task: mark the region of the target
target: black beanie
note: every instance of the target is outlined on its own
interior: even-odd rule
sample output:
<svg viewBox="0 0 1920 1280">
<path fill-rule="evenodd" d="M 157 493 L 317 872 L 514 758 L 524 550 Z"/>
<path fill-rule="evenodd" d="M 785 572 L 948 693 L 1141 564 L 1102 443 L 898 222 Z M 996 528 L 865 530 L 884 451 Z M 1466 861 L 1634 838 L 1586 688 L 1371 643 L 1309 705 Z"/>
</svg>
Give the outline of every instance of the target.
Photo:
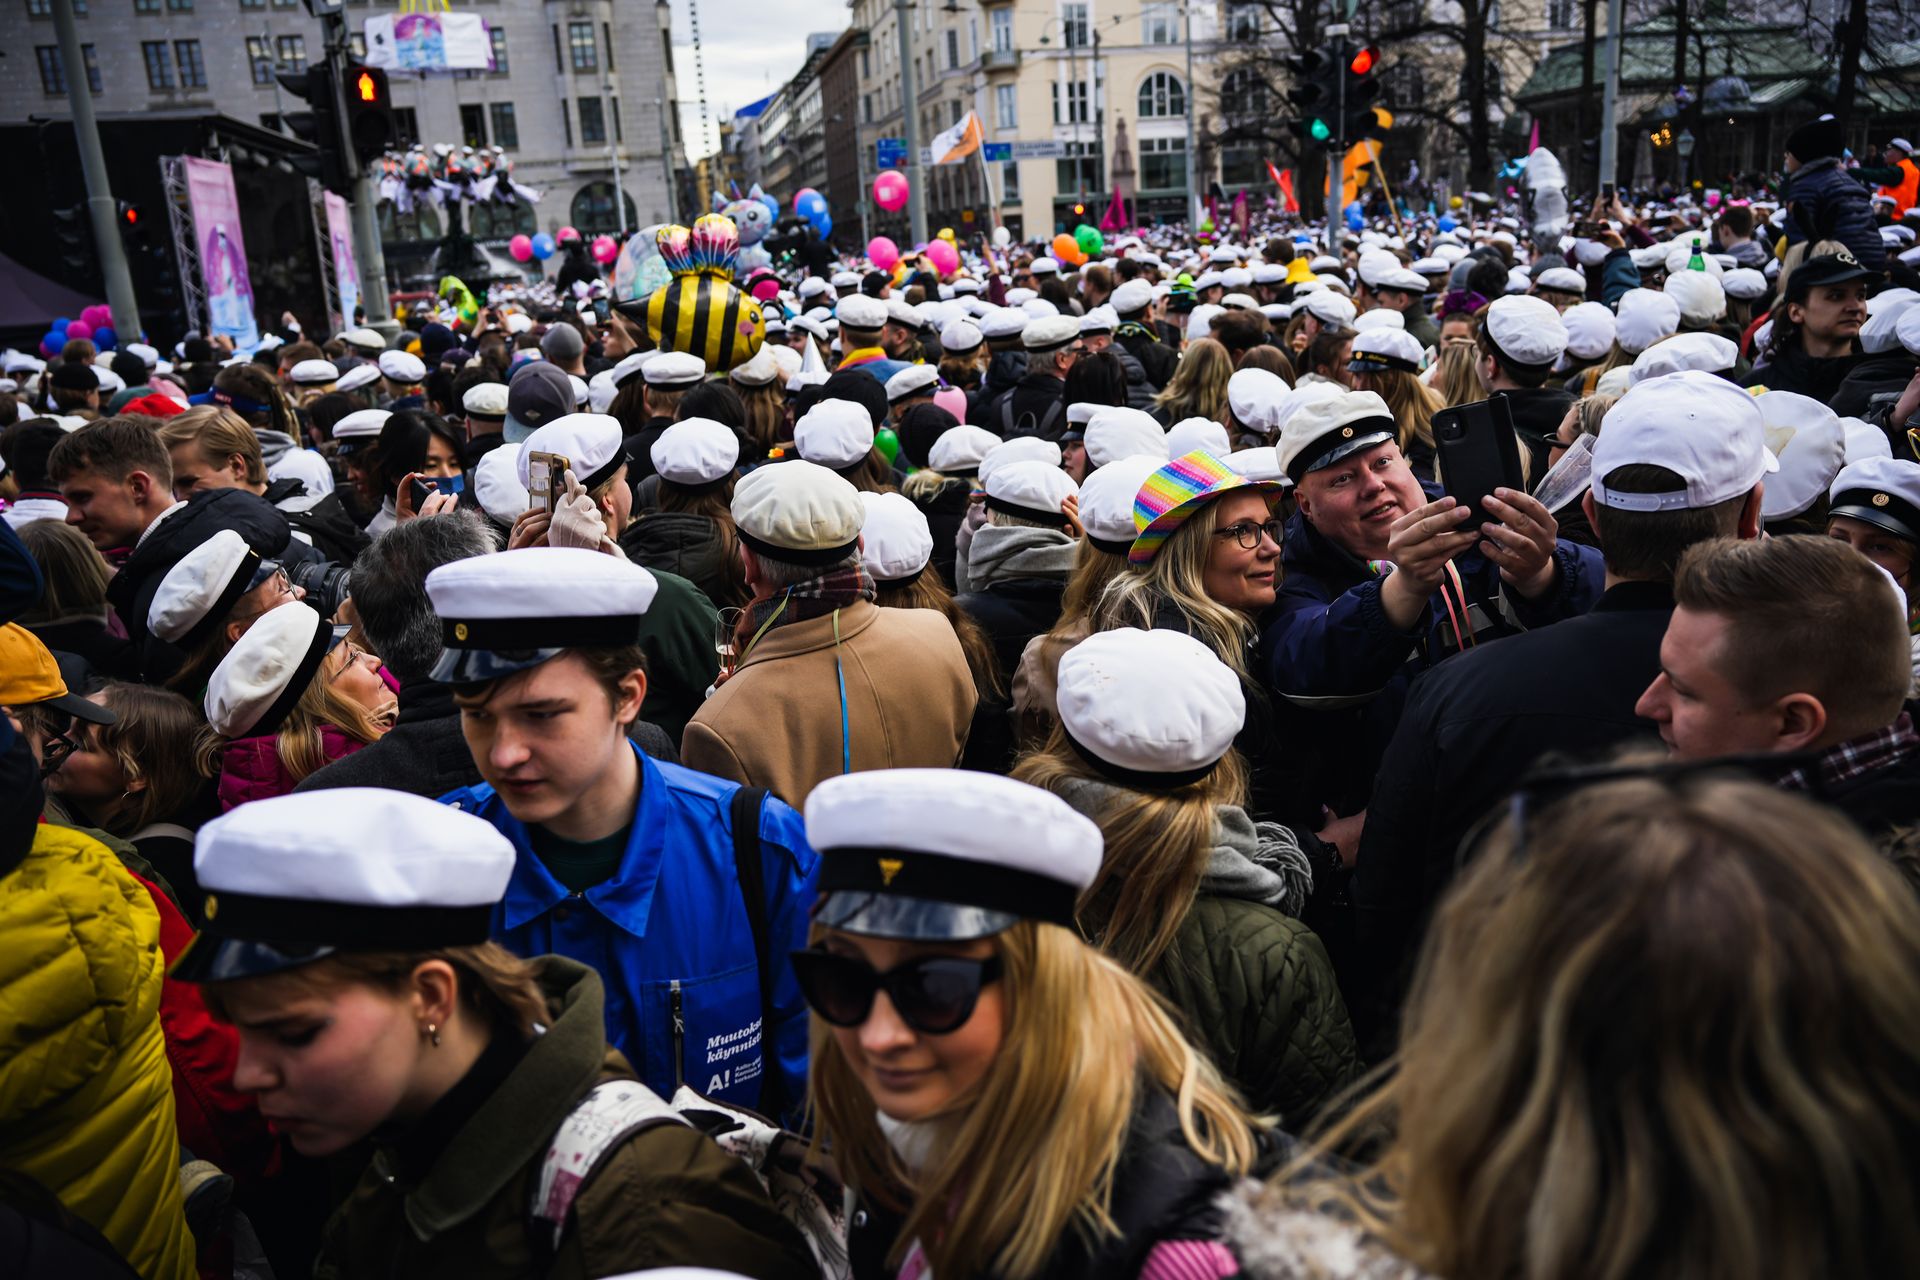
<svg viewBox="0 0 1920 1280">
<path fill-rule="evenodd" d="M 1845 149 L 1845 133 L 1839 121 L 1828 115 L 1802 125 L 1790 132 L 1784 150 L 1803 165 L 1828 157 L 1839 157 Z"/>
<path fill-rule="evenodd" d="M 914 405 L 903 414 L 898 434 L 901 452 L 908 463 L 917 468 L 928 468 L 930 451 L 937 439 L 948 430 L 958 425 L 958 419 L 945 408 L 929 402 Z"/>
<path fill-rule="evenodd" d="M 855 368 L 835 372 L 824 385 L 823 395 L 819 398 L 851 401 L 860 404 L 867 409 L 876 431 L 887 423 L 889 408 L 884 386 L 877 376 L 862 369 Z"/>
</svg>

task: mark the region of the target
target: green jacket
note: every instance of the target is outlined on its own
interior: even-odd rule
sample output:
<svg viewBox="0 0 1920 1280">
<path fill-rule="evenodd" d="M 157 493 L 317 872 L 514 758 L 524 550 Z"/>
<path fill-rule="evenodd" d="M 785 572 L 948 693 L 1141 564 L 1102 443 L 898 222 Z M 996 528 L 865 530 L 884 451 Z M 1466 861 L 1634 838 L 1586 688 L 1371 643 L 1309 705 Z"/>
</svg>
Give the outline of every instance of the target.
<svg viewBox="0 0 1920 1280">
<path fill-rule="evenodd" d="M 817 1271 L 804 1240 L 773 1210 L 752 1171 L 693 1128 L 668 1123 L 643 1129 L 604 1157 L 575 1199 L 572 1218 L 553 1257 L 529 1212 L 532 1184 L 559 1124 L 598 1082 L 635 1078 L 628 1064 L 604 1039 L 602 982 L 594 972 L 573 960 L 543 957 L 541 981 L 556 1017 L 500 1085 L 452 1139 L 417 1185 L 404 1182 L 392 1150 L 378 1145 L 368 1170 L 327 1226 L 315 1272 L 317 1280 L 492 1280 L 581 1280 L 652 1268 L 693 1265 L 729 1270 L 764 1280 L 812 1280 Z"/>
<path fill-rule="evenodd" d="M 719 615 L 714 603 L 693 583 L 673 573 L 652 568 L 658 591 L 643 618 L 640 645 L 645 655 L 648 686 L 640 718 L 657 725 L 678 745 L 684 734 L 687 723 L 701 707 L 719 671 L 719 654 L 716 646 Z"/>
<path fill-rule="evenodd" d="M 1323 943 L 1306 925 L 1256 901 L 1210 895 L 1203 886 L 1172 944 L 1147 978 L 1180 1012 L 1191 1039 L 1242 1092 L 1254 1112 L 1278 1115 L 1282 1127 L 1297 1134 L 1343 1088 L 1363 1073 L 1349 1017 Z"/>
</svg>

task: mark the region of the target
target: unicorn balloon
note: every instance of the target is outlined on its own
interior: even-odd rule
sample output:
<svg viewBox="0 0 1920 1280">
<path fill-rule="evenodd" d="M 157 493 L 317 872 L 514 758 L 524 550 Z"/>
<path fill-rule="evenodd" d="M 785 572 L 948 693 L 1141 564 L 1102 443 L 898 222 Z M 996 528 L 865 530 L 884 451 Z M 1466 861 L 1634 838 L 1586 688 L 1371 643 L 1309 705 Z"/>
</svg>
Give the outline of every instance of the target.
<svg viewBox="0 0 1920 1280">
<path fill-rule="evenodd" d="M 733 221 L 738 231 L 739 245 L 743 248 L 750 248 L 758 244 L 772 227 L 775 215 L 769 200 L 756 183 L 743 198 L 726 202 L 718 192 L 713 197 L 714 212 L 722 214 Z"/>
</svg>

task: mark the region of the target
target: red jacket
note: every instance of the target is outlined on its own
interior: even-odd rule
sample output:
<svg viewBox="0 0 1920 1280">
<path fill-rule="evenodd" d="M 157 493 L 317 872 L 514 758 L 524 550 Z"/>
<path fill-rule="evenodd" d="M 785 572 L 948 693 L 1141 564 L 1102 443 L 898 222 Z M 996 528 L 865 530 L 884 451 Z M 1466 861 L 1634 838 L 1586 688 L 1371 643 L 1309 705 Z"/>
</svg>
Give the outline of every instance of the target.
<svg viewBox="0 0 1920 1280">
<path fill-rule="evenodd" d="M 299 780 L 290 773 L 279 755 L 277 734 L 234 739 L 227 744 L 221 760 L 221 775 L 217 790 L 223 813 L 249 801 L 290 794 Z M 360 750 L 364 745 L 329 724 L 320 726 L 324 763 L 330 763 Z"/>
</svg>

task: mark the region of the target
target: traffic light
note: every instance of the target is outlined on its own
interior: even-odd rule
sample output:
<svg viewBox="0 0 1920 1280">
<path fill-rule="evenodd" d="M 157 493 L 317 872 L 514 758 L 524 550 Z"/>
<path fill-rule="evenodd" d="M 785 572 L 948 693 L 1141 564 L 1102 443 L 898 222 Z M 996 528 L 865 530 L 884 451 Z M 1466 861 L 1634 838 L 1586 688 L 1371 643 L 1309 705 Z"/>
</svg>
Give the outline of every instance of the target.
<svg viewBox="0 0 1920 1280">
<path fill-rule="evenodd" d="M 347 111 L 347 137 L 362 164 L 375 160 L 396 143 L 397 127 L 386 71 L 361 65 L 348 65 L 342 75 Z"/>
<path fill-rule="evenodd" d="M 277 78 L 282 87 L 305 102 L 307 110 L 283 113 L 282 120 L 297 137 L 311 143 L 316 149 L 315 154 L 290 156 L 289 161 L 297 171 L 320 180 L 327 189 L 342 195 L 351 195 L 351 185 L 340 140 L 334 63 L 329 58 L 300 72 L 278 72 Z"/>
<path fill-rule="evenodd" d="M 1328 49 L 1313 49 L 1288 57 L 1287 62 L 1294 83 L 1287 96 L 1300 113 L 1292 125 L 1303 141 L 1328 146 L 1334 141 L 1336 97 L 1341 70 L 1334 52 Z"/>
<path fill-rule="evenodd" d="M 69 282 L 77 282 L 91 279 L 96 266 L 96 255 L 88 219 L 87 207 L 84 201 L 71 206 L 51 210 L 61 262 Z"/>
<path fill-rule="evenodd" d="M 182 333 L 188 326 L 180 301 L 169 245 L 164 212 L 150 214 L 145 206 L 122 199 L 118 202 L 117 219 L 131 279 L 142 306 L 143 316 L 156 333 Z"/>
<path fill-rule="evenodd" d="M 1379 52 L 1375 47 L 1342 40 L 1341 74 L 1345 77 L 1343 104 L 1345 112 L 1340 142 L 1349 146 L 1364 140 L 1384 137 L 1387 128 L 1374 105 L 1382 89 L 1376 74 L 1380 66 Z"/>
</svg>

